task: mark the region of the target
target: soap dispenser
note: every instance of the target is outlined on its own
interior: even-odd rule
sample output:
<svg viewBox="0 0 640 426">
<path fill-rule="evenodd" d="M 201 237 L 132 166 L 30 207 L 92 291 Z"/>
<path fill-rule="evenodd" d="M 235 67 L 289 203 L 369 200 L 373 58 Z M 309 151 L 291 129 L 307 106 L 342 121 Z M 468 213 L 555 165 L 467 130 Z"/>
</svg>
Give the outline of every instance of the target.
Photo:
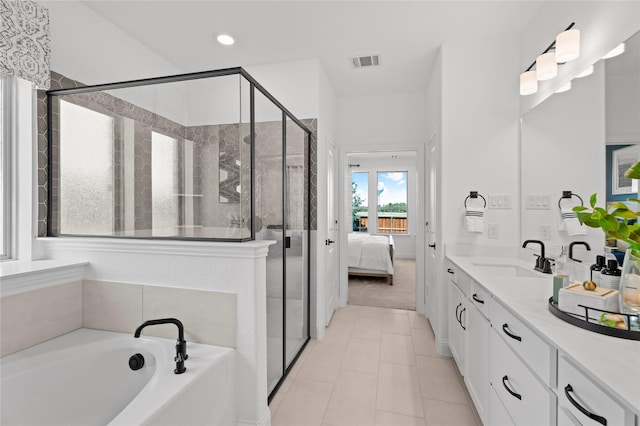
<svg viewBox="0 0 640 426">
<path fill-rule="evenodd" d="M 590 270 L 590 280 L 593 281 L 594 277 L 594 272 L 596 273 L 596 277 L 600 279 L 600 274 L 599 274 L 605 266 L 605 257 L 601 255 L 597 255 L 596 258 L 596 263 L 591 265 Z"/>
<path fill-rule="evenodd" d="M 616 290 L 620 290 L 621 271 L 618 267 L 617 261 L 614 257 L 613 259 L 607 259 L 607 263 L 606 267 L 601 270 L 600 275 L 600 280 L 597 284 L 601 287 L 608 288 Z"/>
</svg>

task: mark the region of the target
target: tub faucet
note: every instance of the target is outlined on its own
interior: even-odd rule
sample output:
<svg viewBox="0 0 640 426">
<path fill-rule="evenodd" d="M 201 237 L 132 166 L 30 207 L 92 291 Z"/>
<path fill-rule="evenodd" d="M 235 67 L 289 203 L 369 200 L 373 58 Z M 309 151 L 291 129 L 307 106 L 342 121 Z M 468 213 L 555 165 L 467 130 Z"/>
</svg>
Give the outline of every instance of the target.
<svg viewBox="0 0 640 426">
<path fill-rule="evenodd" d="M 573 257 L 573 249 L 574 245 L 581 245 L 585 246 L 587 251 L 591 250 L 590 246 L 587 242 L 581 241 L 574 241 L 569 244 L 569 248 L 568 255 L 569 259 L 570 259 L 576 262 L 582 262 L 582 261 Z"/>
<path fill-rule="evenodd" d="M 178 329 L 178 339 L 176 345 L 176 356 L 174 360 L 176 363 L 176 367 L 174 371 L 175 374 L 181 374 L 186 371 L 186 367 L 184 366 L 184 362 L 188 357 L 186 350 L 186 342 L 184 339 L 184 328 L 182 323 L 178 319 L 172 318 L 165 318 L 146 321 L 135 330 L 134 338 L 139 338 L 143 329 L 147 326 L 165 324 L 175 324 Z"/>
<path fill-rule="evenodd" d="M 540 256 L 538 256 L 534 270 L 545 273 L 551 273 L 551 264 L 550 260 L 545 257 L 545 247 L 543 242 L 539 240 L 525 240 L 522 246 L 524 249 L 528 244 L 532 243 L 539 244 L 541 248 L 541 252 Z"/>
</svg>

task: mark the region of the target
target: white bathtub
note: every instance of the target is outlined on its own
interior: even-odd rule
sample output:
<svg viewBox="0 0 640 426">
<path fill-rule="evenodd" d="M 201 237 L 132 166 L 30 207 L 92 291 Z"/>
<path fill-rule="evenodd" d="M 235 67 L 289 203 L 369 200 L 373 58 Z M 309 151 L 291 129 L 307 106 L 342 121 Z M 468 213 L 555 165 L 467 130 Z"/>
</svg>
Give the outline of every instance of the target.
<svg viewBox="0 0 640 426">
<path fill-rule="evenodd" d="M 185 363 L 187 371 L 179 375 L 174 374 L 175 340 L 149 337 L 134 339 L 133 335 L 85 329 L 81 329 L 1 359 L 1 425 L 143 425 L 236 425 L 236 418 L 234 380 L 234 368 L 235 350 L 227 348 L 199 344 L 187 343 L 188 358 Z M 144 368 L 134 371 L 129 368 L 128 359 L 138 352 L 146 358 Z"/>
</svg>

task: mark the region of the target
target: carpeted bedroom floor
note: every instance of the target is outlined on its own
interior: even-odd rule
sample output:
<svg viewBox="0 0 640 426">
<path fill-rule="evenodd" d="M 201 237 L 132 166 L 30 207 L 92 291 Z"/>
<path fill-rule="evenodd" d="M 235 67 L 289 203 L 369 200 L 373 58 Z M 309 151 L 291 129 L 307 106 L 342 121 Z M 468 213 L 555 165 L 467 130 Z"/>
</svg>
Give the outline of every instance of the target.
<svg viewBox="0 0 640 426">
<path fill-rule="evenodd" d="M 369 277 L 349 277 L 348 300 L 348 304 L 353 305 L 368 306 L 411 310 L 415 310 L 416 306 L 415 299 L 415 259 L 394 259 L 394 284 L 389 286 L 387 278 Z"/>
</svg>

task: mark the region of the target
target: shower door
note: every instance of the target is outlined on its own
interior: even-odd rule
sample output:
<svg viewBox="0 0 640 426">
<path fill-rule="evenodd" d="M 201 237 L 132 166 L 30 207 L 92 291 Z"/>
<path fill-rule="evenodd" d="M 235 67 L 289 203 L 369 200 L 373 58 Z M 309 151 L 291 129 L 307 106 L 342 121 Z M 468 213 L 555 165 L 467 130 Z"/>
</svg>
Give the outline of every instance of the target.
<svg viewBox="0 0 640 426">
<path fill-rule="evenodd" d="M 308 159 L 306 154 L 307 134 L 294 122 L 287 118 L 286 123 L 285 146 L 286 153 L 285 162 L 286 192 L 285 196 L 286 218 L 286 297 L 284 301 L 286 317 L 286 368 L 290 366 L 295 357 L 306 341 L 308 335 L 307 318 L 307 279 L 308 275 L 307 266 L 308 253 L 307 207 L 306 185 L 308 168 L 306 167 Z"/>
</svg>

